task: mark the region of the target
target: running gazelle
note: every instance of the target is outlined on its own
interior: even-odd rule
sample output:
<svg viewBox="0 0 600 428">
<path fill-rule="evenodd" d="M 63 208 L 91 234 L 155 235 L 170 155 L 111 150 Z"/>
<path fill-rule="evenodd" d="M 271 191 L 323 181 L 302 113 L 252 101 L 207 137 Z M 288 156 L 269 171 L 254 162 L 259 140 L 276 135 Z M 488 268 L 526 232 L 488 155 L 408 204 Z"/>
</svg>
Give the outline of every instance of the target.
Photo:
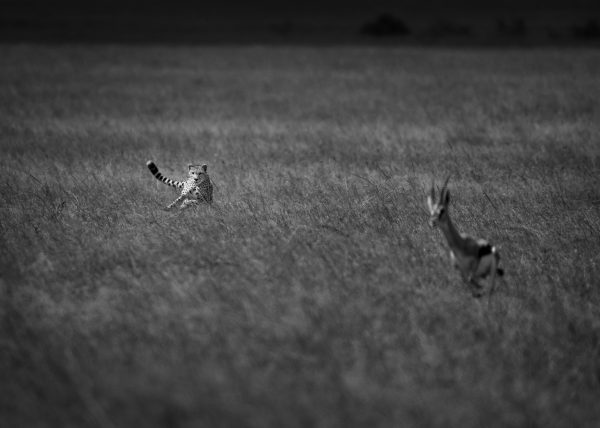
<svg viewBox="0 0 600 428">
<path fill-rule="evenodd" d="M 438 226 L 445 237 L 450 248 L 450 258 L 455 268 L 459 270 L 463 279 L 470 287 L 474 297 L 482 297 L 482 285 L 477 281 L 491 275 L 490 297 L 494 290 L 496 276 L 503 276 L 503 270 L 498 267 L 500 257 L 496 247 L 486 240 L 472 237 L 459 232 L 451 221 L 449 210 L 450 194 L 447 186 L 450 176 L 445 181 L 437 200 L 433 183 L 427 201 L 430 213 L 429 225 L 433 227 Z"/>
</svg>

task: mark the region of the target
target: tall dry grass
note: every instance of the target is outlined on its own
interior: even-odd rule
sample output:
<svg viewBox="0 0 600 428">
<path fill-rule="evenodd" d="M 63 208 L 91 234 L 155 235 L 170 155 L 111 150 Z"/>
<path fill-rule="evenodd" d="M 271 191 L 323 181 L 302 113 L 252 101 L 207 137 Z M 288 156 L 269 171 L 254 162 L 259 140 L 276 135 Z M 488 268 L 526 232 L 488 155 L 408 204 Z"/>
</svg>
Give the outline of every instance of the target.
<svg viewBox="0 0 600 428">
<path fill-rule="evenodd" d="M 322 48 L 43 46 L 0 46 L 0 170 L 0 414 L 6 426 L 213 426 L 472 426 L 596 426 L 600 419 L 600 168 L 600 55 L 597 51 Z M 507 274 L 491 301 L 473 299 L 449 263 L 442 234 L 428 228 L 424 196 L 432 178 L 440 180 L 451 173 L 452 216 L 461 230 L 487 237 L 499 246 Z M 183 177 L 188 161 L 207 161 L 216 186 L 214 206 L 180 212 L 162 211 L 177 195 L 150 175 L 144 164 L 149 158 L 173 178 Z"/>
</svg>

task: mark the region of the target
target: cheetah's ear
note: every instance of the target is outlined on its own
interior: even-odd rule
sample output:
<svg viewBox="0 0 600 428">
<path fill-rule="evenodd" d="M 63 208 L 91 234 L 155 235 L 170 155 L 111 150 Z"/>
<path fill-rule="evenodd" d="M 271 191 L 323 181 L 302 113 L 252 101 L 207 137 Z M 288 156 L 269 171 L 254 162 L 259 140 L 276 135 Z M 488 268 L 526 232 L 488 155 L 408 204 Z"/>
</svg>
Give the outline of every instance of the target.
<svg viewBox="0 0 600 428">
<path fill-rule="evenodd" d="M 193 164 L 188 164 L 188 171 L 192 169 L 194 166 Z"/>
<path fill-rule="evenodd" d="M 207 172 L 207 164 L 202 164 L 201 168 L 203 172 Z"/>
</svg>

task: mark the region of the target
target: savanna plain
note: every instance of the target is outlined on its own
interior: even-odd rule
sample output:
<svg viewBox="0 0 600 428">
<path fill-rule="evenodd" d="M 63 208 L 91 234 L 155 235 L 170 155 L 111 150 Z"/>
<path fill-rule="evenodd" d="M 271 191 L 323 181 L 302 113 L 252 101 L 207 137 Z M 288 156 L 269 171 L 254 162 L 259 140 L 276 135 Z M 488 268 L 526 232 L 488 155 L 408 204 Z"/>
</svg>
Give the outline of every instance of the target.
<svg viewBox="0 0 600 428">
<path fill-rule="evenodd" d="M 422 427 L 598 427 L 600 417 L 600 51 L 583 49 L 475 49 L 387 47 L 271 47 L 23 45 L 0 45 L 0 417 L 5 427 L 198 427 Z M 448 248 L 439 230 L 429 228 L 426 195 L 433 179 L 439 184 L 450 174 L 451 216 L 461 231 L 488 238 L 499 247 L 505 272 L 491 298 L 474 299 L 449 262 Z M 164 211 L 178 193 L 153 178 L 144 164 L 153 159 L 167 176 L 184 179 L 188 163 L 206 161 L 215 187 L 214 204 L 183 211 Z"/>
</svg>

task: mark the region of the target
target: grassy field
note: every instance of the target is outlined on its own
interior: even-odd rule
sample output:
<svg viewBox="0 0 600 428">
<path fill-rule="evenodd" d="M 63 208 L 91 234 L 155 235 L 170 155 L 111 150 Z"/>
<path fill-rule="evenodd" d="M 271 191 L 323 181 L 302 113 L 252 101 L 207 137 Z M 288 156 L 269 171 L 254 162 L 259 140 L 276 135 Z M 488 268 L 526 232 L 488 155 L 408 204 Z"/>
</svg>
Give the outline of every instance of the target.
<svg viewBox="0 0 600 428">
<path fill-rule="evenodd" d="M 0 416 L 6 427 L 222 427 L 402 427 L 598 426 L 600 415 L 600 56 L 599 50 L 471 50 L 390 48 L 148 47 L 2 45 L 0 49 Z M 433 177 L 439 182 L 451 173 L 452 215 L 460 230 L 486 237 L 499 246 L 506 274 L 492 299 L 474 299 L 450 265 L 442 233 L 428 227 L 425 195 Z M 181 212 L 163 210 L 178 194 L 152 177 L 144 164 L 150 159 L 173 178 L 184 178 L 189 161 L 207 161 L 215 187 L 215 205 Z"/>
</svg>

